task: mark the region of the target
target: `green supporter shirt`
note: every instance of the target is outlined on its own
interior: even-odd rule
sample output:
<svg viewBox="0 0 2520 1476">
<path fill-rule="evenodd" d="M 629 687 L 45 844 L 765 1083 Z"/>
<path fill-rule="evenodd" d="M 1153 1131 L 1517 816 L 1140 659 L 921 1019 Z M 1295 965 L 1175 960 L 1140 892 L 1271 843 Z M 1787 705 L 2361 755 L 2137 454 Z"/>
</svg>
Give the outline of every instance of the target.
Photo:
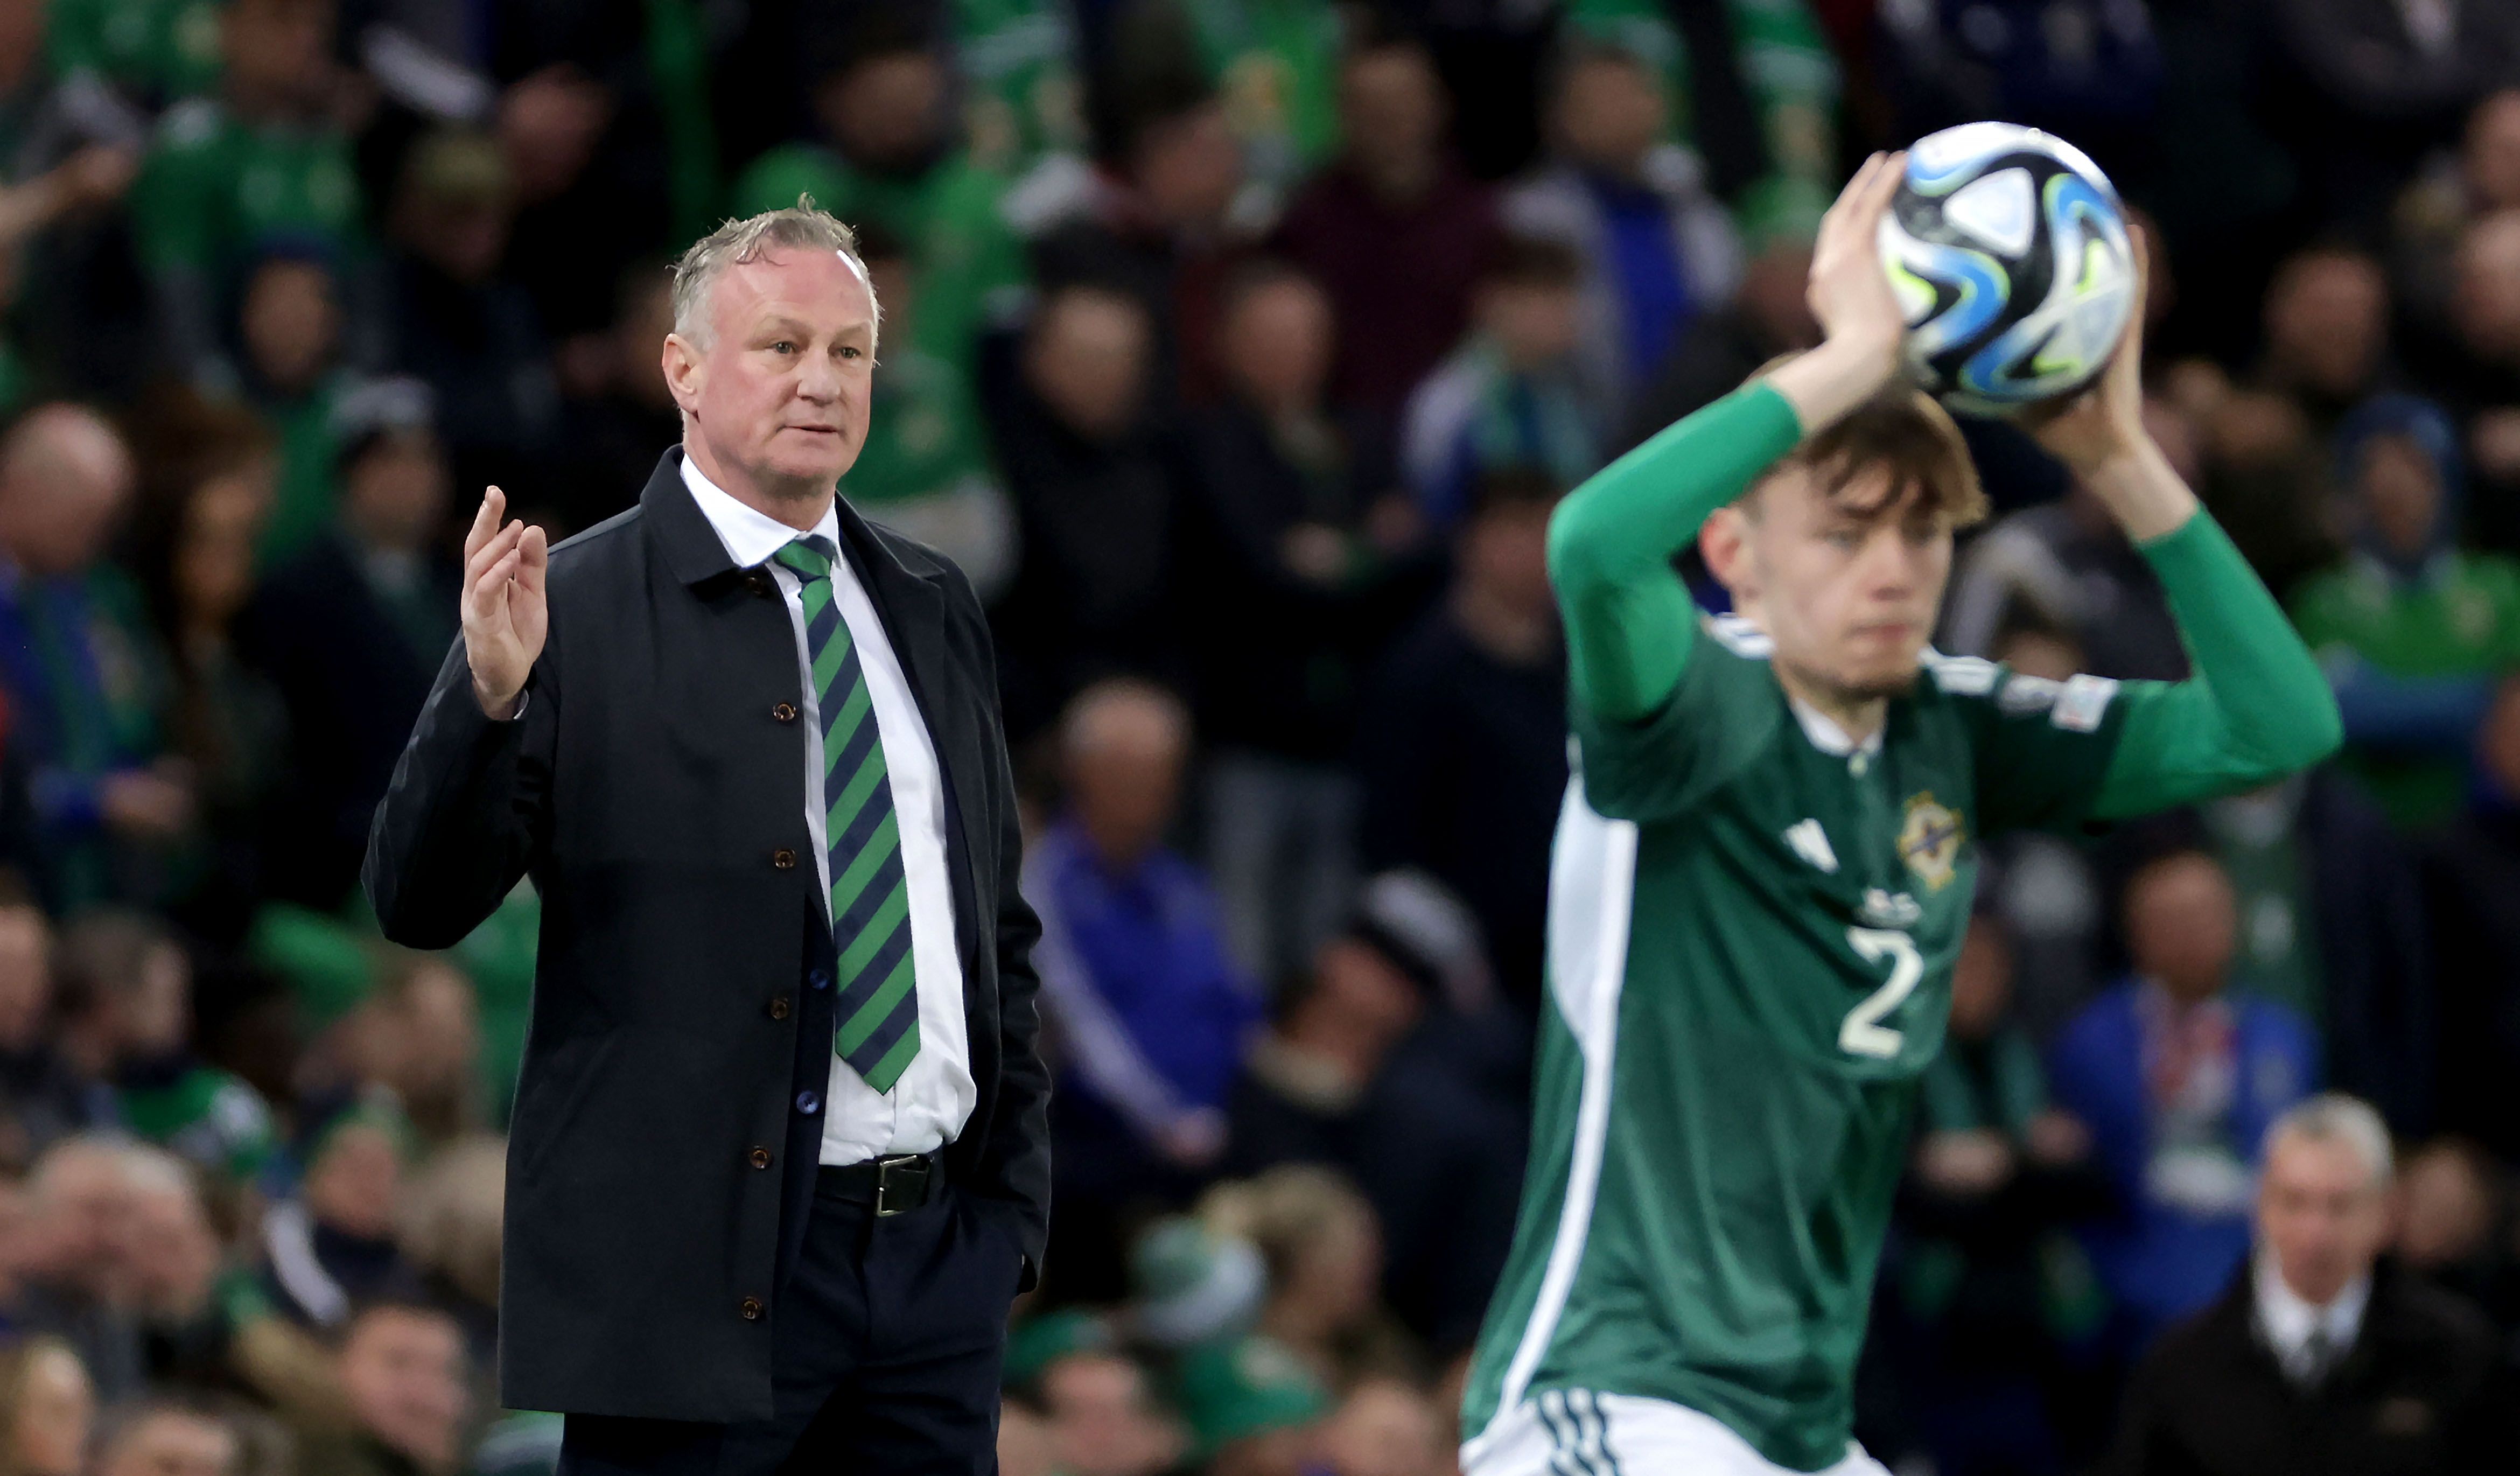
<svg viewBox="0 0 2520 1476">
<path fill-rule="evenodd" d="M 1817 1471 L 1847 1454 L 1853 1375 L 1920 1076 L 1939 1051 L 1982 837 L 2016 827 L 2074 827 L 2254 785 L 2317 760 L 2335 743 L 2338 722 L 2325 683 L 2272 599 L 2206 514 L 2145 546 L 2193 651 L 2197 679 L 2178 685 L 2024 677 L 1983 660 L 1929 655 L 1915 688 L 1891 702 L 1879 742 L 1851 748 L 1796 714 L 1771 668 L 1767 637 L 1734 617 L 1702 622 L 1669 559 L 1801 436 L 1789 403 L 1760 382 L 1688 417 L 1584 484 L 1554 515 L 1550 559 L 1567 631 L 1577 764 L 1554 841 L 1532 1155 L 1514 1248 L 1488 1313 L 1464 1401 L 1466 1432 L 1537 1392 L 1577 1388 L 1671 1401 L 1720 1418 L 1777 1465 Z"/>
<path fill-rule="evenodd" d="M 2295 596 L 2293 613 L 2303 639 L 2323 655 L 2344 651 L 2394 678 L 2468 677 L 2520 670 L 2520 564 L 2500 557 L 2472 555 L 2447 550 L 2421 580 L 2402 581 L 2365 556 L 2307 580 Z M 2399 826 L 2416 829 L 2450 819 L 2461 802 L 2466 771 L 2463 760 L 2357 749 L 2349 758 L 2358 775 Z"/>
<path fill-rule="evenodd" d="M 257 1092 L 235 1074 L 198 1063 L 167 1084 L 142 1088 L 126 1087 L 116 1090 L 121 1116 L 134 1133 L 219 1176 L 240 1183 L 251 1180 L 268 1161 L 277 1143 L 271 1113 Z"/>
<path fill-rule="evenodd" d="M 822 207 L 851 223 L 878 222 L 905 242 L 918 275 L 918 346 L 955 366 L 968 366 L 992 293 L 1018 285 L 1025 276 L 1021 246 L 999 209 L 1005 181 L 963 157 L 948 159 L 914 177 L 896 178 L 853 170 L 831 150 L 799 143 L 775 149 L 755 159 L 736 185 L 735 213 L 744 215 L 794 205 L 800 194 L 810 194 Z"/>
<path fill-rule="evenodd" d="M 303 394 L 262 405 L 262 415 L 277 438 L 280 464 L 273 506 L 260 538 L 259 555 L 264 567 L 272 567 L 300 550 L 333 518 L 336 505 L 336 467 L 339 441 L 334 429 L 334 416 L 344 376 L 338 372 L 317 382 Z"/>
<path fill-rule="evenodd" d="M 144 263 L 153 273 L 212 273 L 232 265 L 266 235 L 281 231 L 304 233 L 348 252 L 359 244 L 360 194 L 350 140 L 337 129 L 249 124 L 211 100 L 197 99 L 169 110 L 160 122 L 158 138 L 132 190 L 131 210 Z"/>
<path fill-rule="evenodd" d="M 63 74 L 87 69 L 148 100 L 172 100 L 208 92 L 218 81 L 221 61 L 220 7 L 216 0 L 50 0 L 44 22 L 51 65 Z"/>
<path fill-rule="evenodd" d="M 1013 179 L 1046 155 L 1081 153 L 1086 144 L 1075 32 L 1062 0 L 954 0 L 953 22 L 958 62 L 968 86 L 966 104 L 966 135 L 974 163 L 1002 177 Z"/>
</svg>

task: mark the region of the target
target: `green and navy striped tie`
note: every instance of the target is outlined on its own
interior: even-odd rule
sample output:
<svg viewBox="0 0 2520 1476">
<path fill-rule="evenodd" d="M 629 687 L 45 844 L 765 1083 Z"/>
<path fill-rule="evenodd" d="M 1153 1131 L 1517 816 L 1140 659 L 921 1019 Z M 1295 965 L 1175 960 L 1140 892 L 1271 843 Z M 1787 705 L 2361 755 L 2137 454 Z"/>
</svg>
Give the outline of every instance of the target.
<svg viewBox="0 0 2520 1476">
<path fill-rule="evenodd" d="M 920 1035 L 905 874 L 901 857 L 899 823 L 869 689 L 848 628 L 838 608 L 831 575 L 836 550 L 827 539 L 808 535 L 782 547 L 773 558 L 801 577 L 801 599 L 822 732 L 831 913 L 838 960 L 835 1051 L 878 1093 L 889 1092 L 920 1051 Z"/>
</svg>

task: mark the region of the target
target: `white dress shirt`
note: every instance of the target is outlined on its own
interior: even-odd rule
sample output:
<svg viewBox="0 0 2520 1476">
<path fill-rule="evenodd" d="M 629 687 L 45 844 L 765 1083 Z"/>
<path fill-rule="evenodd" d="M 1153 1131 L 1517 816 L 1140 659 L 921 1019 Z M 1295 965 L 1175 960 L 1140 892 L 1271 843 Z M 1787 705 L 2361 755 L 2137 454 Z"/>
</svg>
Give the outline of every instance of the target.
<svg viewBox="0 0 2520 1476">
<path fill-rule="evenodd" d="M 889 1093 L 878 1094 L 834 1051 L 824 1102 L 820 1162 L 844 1165 L 883 1154 L 921 1153 L 956 1139 L 976 1103 L 965 1019 L 965 995 L 946 859 L 944 788 L 932 741 L 880 619 L 842 550 L 830 570 L 834 599 L 857 651 L 869 692 L 898 820 L 900 854 L 906 880 L 920 1040 L 917 1054 Z M 770 562 L 795 633 L 804 736 L 805 817 L 827 917 L 830 882 L 821 723 L 801 600 L 801 578 L 783 564 Z M 761 565 L 787 544 L 806 534 L 741 502 L 714 484 L 686 454 L 681 463 L 683 479 L 737 565 Z M 841 549 L 835 512 L 828 507 L 811 533 Z"/>
<path fill-rule="evenodd" d="M 2348 1284 L 2333 1300 L 2322 1306 L 2310 1303 L 2289 1288 L 2272 1255 L 2262 1250 L 2255 1256 L 2253 1268 L 2254 1295 L 2261 1329 L 2286 1377 L 2296 1383 L 2306 1383 L 2326 1374 L 2354 1347 L 2370 1294 L 2371 1278 L 2367 1272 Z M 2310 1343 L 2315 1332 L 2325 1334 L 2324 1367 L 2315 1356 Z"/>
</svg>

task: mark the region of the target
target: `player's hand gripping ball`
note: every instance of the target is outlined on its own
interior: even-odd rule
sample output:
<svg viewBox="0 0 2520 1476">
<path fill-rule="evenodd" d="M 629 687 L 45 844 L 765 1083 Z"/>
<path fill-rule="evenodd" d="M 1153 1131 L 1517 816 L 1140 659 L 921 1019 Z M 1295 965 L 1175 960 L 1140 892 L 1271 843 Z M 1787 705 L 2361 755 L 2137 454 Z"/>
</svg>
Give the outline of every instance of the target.
<svg viewBox="0 0 2520 1476">
<path fill-rule="evenodd" d="M 2098 378 L 2137 307 L 2138 275 L 2123 208 L 2111 183 L 2083 152 L 2046 132 L 2004 123 L 1979 122 L 1947 129 L 1918 140 L 1909 151 L 1904 179 L 1879 228 L 1878 246 L 1905 317 L 1904 358 L 1915 380 L 1957 412 L 2005 417 L 2029 405 L 2076 393 Z"/>
</svg>

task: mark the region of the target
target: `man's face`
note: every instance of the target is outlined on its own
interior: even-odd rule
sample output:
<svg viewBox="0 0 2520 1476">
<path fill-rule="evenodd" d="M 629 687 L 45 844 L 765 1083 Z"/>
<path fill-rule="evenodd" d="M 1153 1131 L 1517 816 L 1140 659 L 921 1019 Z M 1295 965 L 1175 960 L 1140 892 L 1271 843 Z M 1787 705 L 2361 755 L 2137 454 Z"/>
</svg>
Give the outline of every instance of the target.
<svg viewBox="0 0 2520 1476">
<path fill-rule="evenodd" d="M 1581 330 L 1578 294 L 1572 286 L 1545 282 L 1496 281 L 1484 286 L 1478 293 L 1477 312 L 1482 328 L 1498 341 L 1508 366 L 1526 372 L 1560 361 L 1575 350 Z"/>
<path fill-rule="evenodd" d="M 766 486 L 809 486 L 829 491 L 853 465 L 866 439 L 877 338 L 876 306 L 869 285 L 852 262 L 834 251 L 788 246 L 725 270 L 704 305 L 708 323 L 698 344 L 676 333 L 665 339 L 664 370 L 698 453 Z"/>
<path fill-rule="evenodd" d="M 2465 142 L 2463 167 L 2470 188 L 2486 209 L 2520 208 L 2520 88 L 2510 88 L 2490 97 L 2473 112 Z"/>
<path fill-rule="evenodd" d="M 227 1476 L 236 1468 L 239 1454 L 237 1439 L 227 1426 L 212 1419 L 170 1411 L 152 1415 L 112 1447 L 98 1468 L 98 1476 Z"/>
<path fill-rule="evenodd" d="M 331 1141 L 308 1175 L 304 1190 L 309 1208 L 317 1221 L 335 1230 L 373 1240 L 389 1239 L 394 1229 L 394 1208 L 400 1185 L 400 1161 L 393 1140 L 381 1128 L 363 1124 L 342 1129 Z"/>
<path fill-rule="evenodd" d="M 340 316 L 331 273 L 313 262 L 281 259 L 268 262 L 254 274 L 241 311 L 241 331 L 255 369 L 276 387 L 292 392 L 310 385 L 332 356 L 338 339 Z"/>
<path fill-rule="evenodd" d="M 1536 501 L 1506 503 L 1475 513 L 1462 531 L 1457 554 L 1461 581 L 1502 606 L 1528 617 L 1543 617 L 1553 607 L 1547 567 L 1547 529 L 1554 504 Z"/>
<path fill-rule="evenodd" d="M 1180 1438 L 1153 1412 L 1144 1376 L 1136 1364 L 1116 1356 L 1087 1353 L 1061 1359 L 1045 1371 L 1042 1383 L 1058 1468 L 1077 1476 L 1146 1476 L 1168 1467 L 1180 1456 Z"/>
<path fill-rule="evenodd" d="M 2279 360 L 2314 388 L 2333 396 L 2351 396 L 2367 383 L 2385 344 L 2388 305 L 2387 283 L 2377 263 L 2363 255 L 2329 251 L 2305 255 L 2287 263 L 2269 291 L 2265 322 L 2271 347 Z"/>
<path fill-rule="evenodd" d="M 2442 496 L 2439 472 L 2431 458 L 2410 438 L 2399 435 L 2375 435 L 2364 445 L 2357 470 L 2357 494 L 2366 519 L 2385 545 L 2397 556 L 2409 559 L 2421 556 L 2432 543 Z"/>
<path fill-rule="evenodd" d="M 1176 230 L 1206 230 L 1222 221 L 1240 188 L 1243 169 L 1240 149 L 1221 105 L 1210 104 L 1148 128 L 1136 150 L 1131 174 L 1155 218 Z"/>
<path fill-rule="evenodd" d="M 1348 64 L 1340 78 L 1340 105 L 1343 131 L 1349 153 L 1369 177 L 1390 177 L 1423 172 L 1430 168 L 1444 129 L 1444 99 L 1440 82 L 1426 54 L 1414 46 L 1383 46 L 1361 53 Z"/>
<path fill-rule="evenodd" d="M 2272 1254 L 2285 1284 L 2302 1299 L 2323 1307 L 2371 1267 L 2387 1235 L 2386 1194 L 2358 1150 L 2345 1141 L 2286 1134 L 2272 1146 L 2262 1178 L 2257 1214 L 2259 1238 Z"/>
<path fill-rule="evenodd" d="M 1333 337 L 1332 312 L 1326 294 L 1311 282 L 1291 275 L 1253 286 L 1235 302 L 1223 328 L 1225 371 L 1247 398 L 1267 410 L 1308 409 L 1318 404 L 1329 371 Z"/>
<path fill-rule="evenodd" d="M 394 431 L 375 444 L 349 468 L 342 495 L 346 510 L 367 541 L 391 549 L 424 548 L 436 530 L 449 494 L 449 472 L 435 434 L 421 428 Z"/>
<path fill-rule="evenodd" d="M 1752 497 L 1716 514 L 1706 546 L 1710 565 L 1743 609 L 1774 641 L 1777 661 L 1801 681 L 1821 691 L 1859 700 L 1902 694 L 1913 684 L 1950 571 L 1953 531 L 1913 488 L 1893 491 L 1886 470 L 1863 470 L 1831 495 L 1814 470 L 1793 464 L 1771 475 Z"/>
<path fill-rule="evenodd" d="M 100 558 L 135 487 L 135 469 L 128 453 L 111 428 L 83 412 L 50 408 L 33 413 L 42 423 L 25 426 L 10 465 L 0 469 L 0 532 L 12 557 L 31 573 L 52 574 L 81 570 Z"/>
<path fill-rule="evenodd" d="M 2454 306 L 2457 327 L 2472 348 L 2482 356 L 2506 361 L 2520 359 L 2520 208 L 2510 208 L 2472 224 L 2461 244 Z"/>
<path fill-rule="evenodd" d="M 354 1324 L 340 1354 L 338 1373 L 360 1424 L 386 1445 L 432 1468 L 449 1466 L 456 1457 L 458 1434 L 467 1409 L 461 1340 L 454 1322 L 446 1318 L 394 1307 L 372 1311 Z"/>
<path fill-rule="evenodd" d="M 1025 373 L 1030 386 L 1066 427 L 1090 441 L 1110 441 L 1122 435 L 1136 419 L 1145 387 L 1151 336 L 1143 308 L 1131 298 L 1094 289 L 1069 289 L 1045 303 L 1028 344 Z"/>
<path fill-rule="evenodd" d="M 2237 941 L 2236 904 L 2231 884 L 2221 867 L 2203 854 L 2183 853 L 2158 861 L 2138 872 L 2128 887 L 2125 923 L 2129 950 L 2138 972 L 2155 980 L 2182 1003 L 2198 1003 L 2220 992 Z"/>
<path fill-rule="evenodd" d="M 934 55 L 919 51 L 901 51 L 874 57 L 833 75 L 817 89 L 815 108 L 827 131 L 845 156 L 859 167 L 878 172 L 895 172 L 920 163 L 933 152 L 947 80 Z"/>
<path fill-rule="evenodd" d="M 1624 56 L 1602 55 L 1578 65 L 1564 80 L 1554 111 L 1560 145 L 1576 164 L 1619 175 L 1632 172 L 1661 138 L 1667 122 L 1665 98 L 1659 83 L 1642 63 Z"/>
</svg>

